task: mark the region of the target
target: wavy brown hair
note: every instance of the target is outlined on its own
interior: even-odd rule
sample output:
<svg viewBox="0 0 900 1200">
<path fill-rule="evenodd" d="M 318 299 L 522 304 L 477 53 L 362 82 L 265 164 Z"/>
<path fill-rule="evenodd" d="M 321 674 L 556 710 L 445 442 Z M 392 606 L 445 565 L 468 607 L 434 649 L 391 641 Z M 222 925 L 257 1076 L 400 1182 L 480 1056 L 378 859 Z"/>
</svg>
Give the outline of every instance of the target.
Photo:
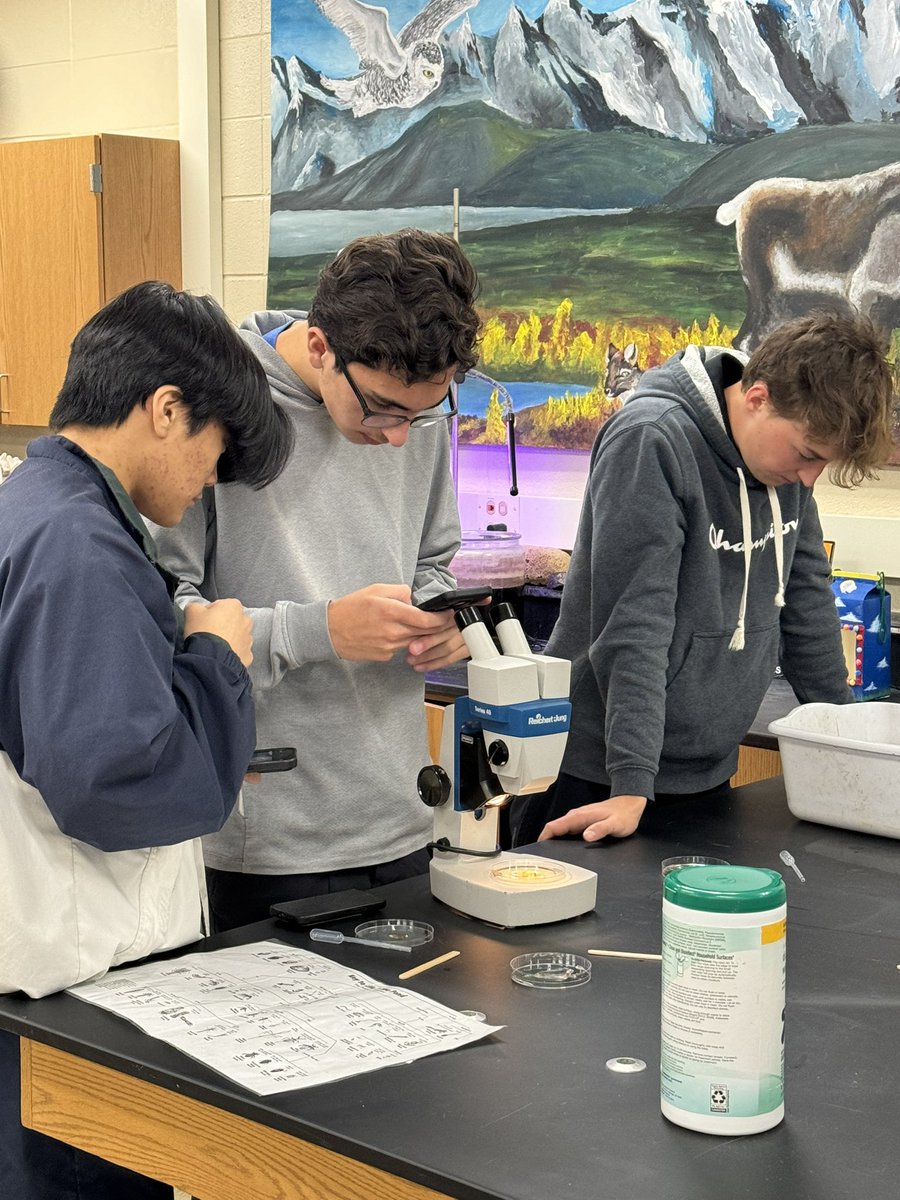
<svg viewBox="0 0 900 1200">
<path fill-rule="evenodd" d="M 850 487 L 875 476 L 877 469 L 886 463 L 893 449 L 892 432 L 894 399 L 890 366 L 886 360 L 887 340 L 870 319 L 856 314 L 819 311 L 784 323 L 767 336 L 751 356 L 742 374 L 745 388 L 758 381 L 766 384 L 774 411 L 783 418 L 804 424 L 811 439 L 840 446 L 840 455 L 831 465 L 830 476 L 837 485 Z"/>
<path fill-rule="evenodd" d="M 323 330 L 331 347 L 348 363 L 356 362 L 397 376 L 407 385 L 430 380 L 452 368 L 467 370 L 476 364 L 480 321 L 473 305 L 479 289 L 476 271 L 456 242 L 446 235 L 407 228 L 387 235 L 363 236 L 352 241 L 322 270 L 308 316 L 308 323 Z"/>
</svg>

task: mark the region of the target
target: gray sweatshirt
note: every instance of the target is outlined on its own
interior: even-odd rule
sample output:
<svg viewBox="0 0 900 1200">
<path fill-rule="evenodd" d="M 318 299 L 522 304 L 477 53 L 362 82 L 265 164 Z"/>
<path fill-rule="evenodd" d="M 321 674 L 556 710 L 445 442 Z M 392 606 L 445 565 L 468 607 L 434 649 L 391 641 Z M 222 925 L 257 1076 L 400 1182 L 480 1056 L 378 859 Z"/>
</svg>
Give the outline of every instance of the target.
<svg viewBox="0 0 900 1200">
<path fill-rule="evenodd" d="M 850 696 L 818 516 L 811 490 L 800 484 L 767 489 L 750 475 L 725 429 L 722 412 L 704 362 L 729 351 L 691 347 L 661 367 L 646 373 L 631 401 L 602 428 L 592 452 L 588 485 L 558 622 L 546 652 L 572 659 L 573 719 L 562 771 L 580 778 L 611 784 L 613 794 L 693 793 L 723 783 L 735 770 L 739 743 L 754 720 L 780 655 L 785 673 L 801 701 L 847 702 Z"/>
<path fill-rule="evenodd" d="M 254 629 L 252 668 L 259 746 L 297 746 L 299 765 L 294 771 L 264 775 L 261 783 L 243 788 L 243 812 L 235 811 L 221 832 L 203 840 L 206 862 L 216 869 L 257 874 L 318 873 L 390 861 L 422 847 L 430 836 L 432 814 L 416 796 L 416 775 L 428 758 L 424 714 L 424 682 L 399 653 L 389 662 L 347 662 L 337 658 L 327 631 L 327 602 L 374 583 L 411 585 L 415 601 L 455 586 L 448 564 L 459 546 L 459 523 L 450 474 L 449 430 L 444 424 L 413 431 L 404 447 L 353 445 L 341 435 L 325 409 L 261 335 L 306 313 L 256 313 L 242 324 L 242 335 L 264 364 L 273 394 L 292 418 L 297 443 L 287 469 L 273 484 L 257 493 L 241 485 L 216 485 L 174 530 L 153 528 L 161 560 L 182 577 L 179 600 L 238 596 L 252 616 Z"/>
</svg>

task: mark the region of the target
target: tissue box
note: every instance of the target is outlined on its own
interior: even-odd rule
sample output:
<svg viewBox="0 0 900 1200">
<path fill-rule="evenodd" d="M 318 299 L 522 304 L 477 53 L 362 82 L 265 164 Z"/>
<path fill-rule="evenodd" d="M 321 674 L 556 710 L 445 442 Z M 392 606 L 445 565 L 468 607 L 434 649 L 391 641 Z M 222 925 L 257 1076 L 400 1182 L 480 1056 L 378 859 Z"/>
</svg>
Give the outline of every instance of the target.
<svg viewBox="0 0 900 1200">
<path fill-rule="evenodd" d="M 890 695 L 891 681 L 890 654 L 891 649 L 890 630 L 891 617 L 890 594 L 885 589 L 883 575 L 864 575 L 833 571 L 832 589 L 839 618 L 845 658 L 848 670 L 848 682 L 857 700 L 885 699 Z"/>
<path fill-rule="evenodd" d="M 868 705 L 811 703 L 799 706 L 767 727 L 778 739 L 788 806 L 794 817 L 871 834 L 900 838 L 900 807 L 896 801 L 900 786 L 900 704 L 884 702 Z"/>
</svg>

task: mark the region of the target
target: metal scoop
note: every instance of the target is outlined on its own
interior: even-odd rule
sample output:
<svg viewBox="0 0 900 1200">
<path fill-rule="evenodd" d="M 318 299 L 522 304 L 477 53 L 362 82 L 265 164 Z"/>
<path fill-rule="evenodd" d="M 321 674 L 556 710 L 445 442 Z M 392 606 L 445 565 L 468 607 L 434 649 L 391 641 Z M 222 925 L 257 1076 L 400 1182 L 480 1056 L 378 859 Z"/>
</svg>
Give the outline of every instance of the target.
<svg viewBox="0 0 900 1200">
<path fill-rule="evenodd" d="M 412 948 L 408 945 L 344 935 L 341 931 L 319 928 L 311 928 L 310 933 L 311 939 L 328 943 L 337 944 L 346 942 L 361 944 L 366 946 L 410 953 Z"/>
</svg>

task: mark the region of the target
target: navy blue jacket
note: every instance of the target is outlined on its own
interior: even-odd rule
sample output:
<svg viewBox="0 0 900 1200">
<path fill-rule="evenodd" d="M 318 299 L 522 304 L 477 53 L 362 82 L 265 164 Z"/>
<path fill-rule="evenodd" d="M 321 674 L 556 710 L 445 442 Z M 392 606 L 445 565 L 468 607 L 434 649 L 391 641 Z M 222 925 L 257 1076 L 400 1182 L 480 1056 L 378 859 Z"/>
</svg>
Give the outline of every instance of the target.
<svg viewBox="0 0 900 1200">
<path fill-rule="evenodd" d="M 0 742 L 22 779 L 39 790 L 62 832 L 107 852 L 175 844 L 220 829 L 233 807 L 255 743 L 255 719 L 249 675 L 223 639 L 197 633 L 182 644 L 170 580 L 156 564 L 153 543 L 133 505 L 111 476 L 66 438 L 44 437 L 30 444 L 27 459 L 0 488 Z"/>
</svg>

